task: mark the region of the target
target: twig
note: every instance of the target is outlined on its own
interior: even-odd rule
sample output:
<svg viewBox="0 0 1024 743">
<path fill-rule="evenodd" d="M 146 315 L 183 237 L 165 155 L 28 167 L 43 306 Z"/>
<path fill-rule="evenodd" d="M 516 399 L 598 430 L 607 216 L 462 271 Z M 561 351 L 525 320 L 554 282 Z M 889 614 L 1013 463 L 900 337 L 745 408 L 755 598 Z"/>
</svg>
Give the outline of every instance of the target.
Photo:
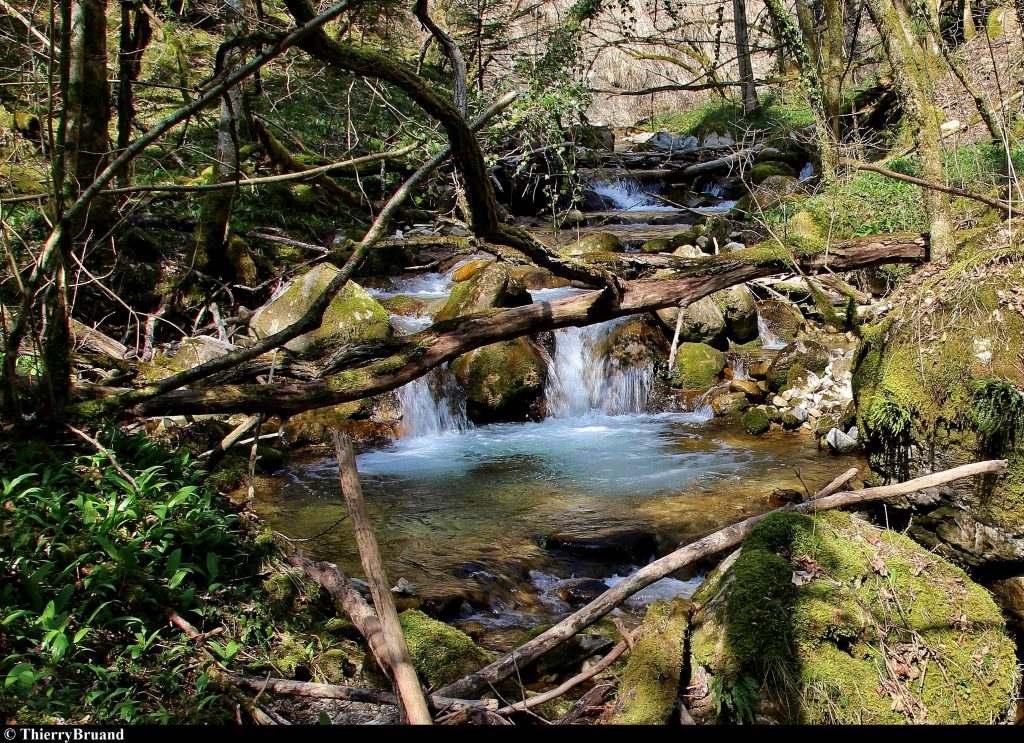
<svg viewBox="0 0 1024 743">
<path fill-rule="evenodd" d="M 119 464 L 111 451 L 102 445 L 99 441 L 71 425 L 66 423 L 67 429 L 90 444 L 106 457 L 116 472 L 129 482 L 135 491 L 139 493 L 139 487 L 137 481 L 128 474 Z"/>
</svg>

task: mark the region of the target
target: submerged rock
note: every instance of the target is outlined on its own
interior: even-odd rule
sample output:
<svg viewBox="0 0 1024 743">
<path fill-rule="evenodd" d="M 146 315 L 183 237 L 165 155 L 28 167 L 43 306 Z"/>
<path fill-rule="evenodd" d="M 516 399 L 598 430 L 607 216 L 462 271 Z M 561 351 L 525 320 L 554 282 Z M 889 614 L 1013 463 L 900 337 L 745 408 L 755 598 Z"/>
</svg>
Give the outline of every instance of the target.
<svg viewBox="0 0 1024 743">
<path fill-rule="evenodd" d="M 331 302 L 324 315 L 321 326 L 288 342 L 284 348 L 306 358 L 316 358 L 348 344 L 387 339 L 392 333 L 388 311 L 358 284 L 349 280 Z M 250 323 L 250 330 L 256 338 L 263 338 L 284 329 L 298 320 L 323 293 L 340 270 L 329 264 L 321 264 L 293 280 L 273 299 L 254 313 Z"/>
<path fill-rule="evenodd" d="M 676 357 L 676 368 L 671 370 L 670 385 L 687 390 L 704 390 L 714 385 L 719 379 L 726 365 L 726 355 L 706 344 L 686 342 L 679 344 Z"/>
<path fill-rule="evenodd" d="M 625 529 L 586 533 L 557 532 L 543 539 L 544 548 L 550 550 L 559 550 L 589 560 L 621 564 L 645 564 L 658 554 L 658 541 L 653 533 L 637 529 Z"/>
<path fill-rule="evenodd" d="M 702 609 L 693 619 L 690 662 L 693 670 L 689 708 L 699 721 L 876 724 L 940 723 L 983 724 L 1007 720 L 1013 711 L 1020 678 L 1013 642 L 1007 635 L 1001 614 L 988 593 L 958 568 L 933 555 L 900 533 L 882 530 L 843 512 L 814 515 L 773 513 L 756 526 L 737 555 L 710 575 L 693 599 Z"/>
</svg>

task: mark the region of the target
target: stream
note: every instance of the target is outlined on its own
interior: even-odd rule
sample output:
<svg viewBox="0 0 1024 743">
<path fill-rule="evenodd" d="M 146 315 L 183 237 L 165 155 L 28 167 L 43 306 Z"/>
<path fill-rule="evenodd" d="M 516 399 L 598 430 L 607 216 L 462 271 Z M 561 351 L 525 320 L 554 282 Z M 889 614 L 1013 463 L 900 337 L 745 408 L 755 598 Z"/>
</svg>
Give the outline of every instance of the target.
<svg viewBox="0 0 1024 743">
<path fill-rule="evenodd" d="M 622 319 L 582 328 L 555 331 L 545 392 L 547 416 L 543 421 L 474 426 L 466 416 L 466 402 L 453 375 L 444 366 L 396 391 L 402 410 L 401 437 L 390 445 L 361 452 L 357 459 L 368 507 L 392 584 L 403 578 L 440 616 L 476 627 L 493 646 L 508 645 L 523 629 L 562 618 L 580 603 L 657 556 L 720 527 L 781 504 L 769 495 L 775 490 L 820 486 L 848 467 L 862 464 L 859 458 L 821 455 L 812 437 L 776 431 L 754 438 L 734 419 L 717 419 L 701 406 L 690 412 L 663 412 L 649 408 L 655 373 L 653 366 L 621 369 L 607 356 L 607 336 Z M 269 492 L 260 494 L 257 509 L 273 528 L 295 538 L 317 534 L 344 515 L 333 456 L 313 455 L 290 463 Z M 621 213 L 638 217 L 600 228 L 618 233 L 627 245 L 656 231 L 684 229 L 684 221 L 658 227 L 643 221 L 643 214 L 689 216 L 629 179 L 593 185 Z M 451 291 L 452 274 L 464 261 L 446 272 L 395 278 L 370 290 L 379 299 L 405 295 L 422 301 L 420 316 L 392 316 L 396 333 L 421 331 Z M 351 575 L 362 575 L 350 526 L 343 524 L 302 548 L 316 558 L 332 560 Z M 551 545 L 550 536 L 597 540 L 619 532 L 648 545 L 646 554 L 588 553 Z M 656 583 L 631 600 L 633 610 L 657 598 L 691 595 L 701 581 L 700 567 Z M 534 302 L 577 294 L 576 288 L 531 291 Z M 726 212 L 733 204 L 721 200 L 702 211 Z M 765 334 L 765 345 L 778 348 L 777 340 Z"/>
</svg>

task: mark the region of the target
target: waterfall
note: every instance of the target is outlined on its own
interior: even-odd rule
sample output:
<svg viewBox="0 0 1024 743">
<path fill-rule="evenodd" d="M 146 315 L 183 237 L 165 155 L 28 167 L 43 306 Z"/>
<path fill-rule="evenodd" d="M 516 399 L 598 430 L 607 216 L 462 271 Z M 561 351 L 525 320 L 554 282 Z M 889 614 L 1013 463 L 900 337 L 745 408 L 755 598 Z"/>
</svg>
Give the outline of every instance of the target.
<svg viewBox="0 0 1024 743">
<path fill-rule="evenodd" d="M 808 180 L 814 176 L 814 168 L 812 162 L 807 162 L 802 168 L 799 174 L 799 180 L 802 182 Z"/>
<path fill-rule="evenodd" d="M 758 320 L 758 334 L 762 343 L 762 348 L 772 350 L 776 350 L 785 348 L 786 342 L 771 330 L 759 311 L 757 316 Z"/>
<path fill-rule="evenodd" d="M 653 366 L 623 368 L 607 355 L 610 332 L 620 321 L 612 321 L 582 328 L 570 327 L 555 332 L 555 351 L 550 363 L 545 393 L 549 415 L 554 418 L 570 418 L 596 413 L 615 415 L 643 413 L 647 411 L 647 402 L 654 376 Z"/>
<path fill-rule="evenodd" d="M 667 206 L 655 195 L 635 178 L 627 178 L 613 181 L 604 180 L 591 184 L 590 188 L 599 195 L 611 201 L 617 210 L 662 211 L 678 211 L 677 207 Z"/>
<path fill-rule="evenodd" d="M 402 407 L 402 436 L 415 437 L 435 435 L 447 432 L 465 431 L 471 427 L 467 417 L 465 397 L 447 366 L 443 365 L 398 389 L 397 394 Z"/>
</svg>

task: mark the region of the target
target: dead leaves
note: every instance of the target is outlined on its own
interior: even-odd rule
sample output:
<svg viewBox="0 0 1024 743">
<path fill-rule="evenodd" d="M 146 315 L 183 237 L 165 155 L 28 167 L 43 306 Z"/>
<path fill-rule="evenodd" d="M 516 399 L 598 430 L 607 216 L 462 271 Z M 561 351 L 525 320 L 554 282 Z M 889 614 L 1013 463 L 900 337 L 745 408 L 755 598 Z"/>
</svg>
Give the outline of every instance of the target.
<svg viewBox="0 0 1024 743">
<path fill-rule="evenodd" d="M 817 577 L 824 575 L 826 571 L 811 557 L 805 554 L 791 559 L 800 569 L 793 571 L 791 580 L 794 585 L 799 587 L 807 584 L 811 582 Z"/>
</svg>

